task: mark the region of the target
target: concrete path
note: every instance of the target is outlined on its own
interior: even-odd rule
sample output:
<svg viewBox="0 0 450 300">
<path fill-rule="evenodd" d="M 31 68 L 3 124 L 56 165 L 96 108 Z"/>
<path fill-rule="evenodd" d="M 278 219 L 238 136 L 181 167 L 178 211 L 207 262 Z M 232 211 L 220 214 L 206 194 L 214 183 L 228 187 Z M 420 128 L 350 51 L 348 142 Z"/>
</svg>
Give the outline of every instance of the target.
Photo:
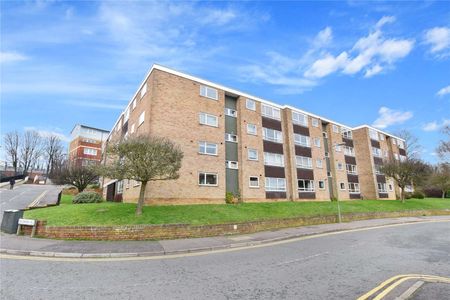
<svg viewBox="0 0 450 300">
<path fill-rule="evenodd" d="M 0 238 L 0 252 L 8 254 L 59 257 L 117 257 L 169 255 L 174 254 L 217 250 L 222 249 L 244 247 L 262 244 L 268 244 L 280 241 L 325 233 L 349 230 L 357 230 L 372 227 L 419 222 L 429 222 L 446 220 L 450 222 L 450 216 L 435 216 L 431 217 L 421 217 L 378 219 L 359 221 L 347 223 L 340 223 L 309 226 L 262 232 L 252 234 L 201 238 L 169 240 L 153 241 L 81 241 L 40 239 L 1 233 Z"/>
</svg>

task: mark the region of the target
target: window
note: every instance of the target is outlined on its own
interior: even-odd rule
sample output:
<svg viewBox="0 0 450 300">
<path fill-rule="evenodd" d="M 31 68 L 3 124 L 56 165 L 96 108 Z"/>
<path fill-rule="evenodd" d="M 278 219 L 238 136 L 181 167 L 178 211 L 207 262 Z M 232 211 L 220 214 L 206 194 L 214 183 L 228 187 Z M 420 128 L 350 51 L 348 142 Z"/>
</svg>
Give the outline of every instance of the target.
<svg viewBox="0 0 450 300">
<path fill-rule="evenodd" d="M 265 140 L 281 143 L 283 142 L 282 132 L 272 129 L 267 128 L 263 128 L 263 139 Z"/>
<path fill-rule="evenodd" d="M 325 157 L 329 157 L 329 152 L 325 152 Z"/>
<path fill-rule="evenodd" d="M 378 191 L 378 192 L 382 193 L 386 193 L 387 191 L 386 187 L 386 183 L 377 183 Z"/>
<path fill-rule="evenodd" d="M 341 127 L 342 137 L 348 139 L 352 139 L 352 132 L 349 128 Z"/>
<path fill-rule="evenodd" d="M 143 111 L 140 115 L 138 121 L 138 126 L 140 126 L 143 122 L 144 124 L 145 116 L 145 111 Z"/>
<path fill-rule="evenodd" d="M 325 182 L 323 181 L 318 181 L 318 183 L 319 189 L 324 190 L 325 188 Z"/>
<path fill-rule="evenodd" d="M 395 189 L 393 189 L 393 184 L 389 184 L 388 187 L 389 187 L 389 191 L 391 192 Z"/>
<path fill-rule="evenodd" d="M 247 109 L 255 111 L 256 109 L 256 103 L 255 101 L 250 99 L 246 99 L 246 107 Z"/>
<path fill-rule="evenodd" d="M 311 118 L 311 120 L 312 126 L 317 127 L 319 127 L 319 123 L 318 119 L 314 118 Z"/>
<path fill-rule="evenodd" d="M 226 168 L 233 169 L 238 169 L 238 162 L 236 161 L 226 161 Z"/>
<path fill-rule="evenodd" d="M 357 166 L 355 165 L 350 164 L 346 164 L 346 170 L 348 174 L 351 174 L 356 175 L 357 173 Z"/>
<path fill-rule="evenodd" d="M 382 157 L 382 153 L 381 149 L 374 147 L 372 147 L 372 153 L 373 155 L 378 157 Z"/>
<path fill-rule="evenodd" d="M 264 164 L 266 165 L 275 166 L 284 167 L 284 156 L 281 154 L 264 152 Z"/>
<path fill-rule="evenodd" d="M 200 172 L 199 174 L 198 183 L 199 185 L 208 186 L 217 186 L 218 184 L 218 177 L 217 173 L 208 173 Z"/>
<path fill-rule="evenodd" d="M 259 188 L 259 177 L 255 176 L 250 176 L 249 179 L 249 187 L 252 188 Z"/>
<path fill-rule="evenodd" d="M 339 127 L 338 126 L 333 124 L 332 126 L 333 130 L 333 132 L 338 133 L 339 133 Z"/>
<path fill-rule="evenodd" d="M 210 143 L 205 141 L 201 141 L 200 143 L 199 141 L 199 152 L 200 154 L 213 155 L 217 155 L 218 151 L 218 145 L 214 143 Z"/>
<path fill-rule="evenodd" d="M 399 157 L 397 153 L 394 153 L 394 156 L 395 160 L 399 160 Z"/>
<path fill-rule="evenodd" d="M 132 109 L 134 110 L 136 107 L 136 99 L 133 99 L 132 104 Z"/>
<path fill-rule="evenodd" d="M 316 159 L 316 167 L 319 168 L 323 168 L 323 163 L 322 159 Z"/>
<path fill-rule="evenodd" d="M 210 87 L 204 86 L 200 86 L 200 94 L 201 96 L 215 100 L 218 100 L 218 91 L 215 89 Z"/>
<path fill-rule="evenodd" d="M 344 182 L 340 182 L 340 190 L 345 190 L 346 188 L 345 187 L 345 183 Z"/>
<path fill-rule="evenodd" d="M 336 143 L 335 146 L 335 151 L 337 152 L 341 152 L 342 150 L 342 146 L 341 145 Z"/>
<path fill-rule="evenodd" d="M 296 156 L 296 164 L 297 168 L 313 169 L 312 168 L 312 159 L 309 157 L 300 156 Z"/>
<path fill-rule="evenodd" d="M 286 189 L 286 182 L 285 178 L 278 178 L 266 177 L 265 180 L 265 190 L 268 191 L 285 191 Z"/>
<path fill-rule="evenodd" d="M 97 151 L 96 149 L 88 148 L 84 148 L 83 150 L 83 154 L 88 155 L 96 156 L 97 155 Z"/>
<path fill-rule="evenodd" d="M 360 193 L 359 183 L 348 183 L 348 189 L 350 193 Z"/>
<path fill-rule="evenodd" d="M 343 170 L 343 163 L 339 162 L 337 164 L 337 170 Z"/>
<path fill-rule="evenodd" d="M 314 138 L 314 145 L 317 147 L 321 147 L 321 139 L 319 138 Z"/>
<path fill-rule="evenodd" d="M 142 88 L 140 92 L 140 96 L 142 100 L 142 97 L 146 94 L 147 90 L 147 83 L 145 83 Z"/>
<path fill-rule="evenodd" d="M 122 194 L 123 192 L 123 180 L 119 181 L 118 181 L 116 185 L 116 193 L 118 194 Z"/>
<path fill-rule="evenodd" d="M 369 129 L 369 135 L 372 140 L 374 140 L 378 141 L 379 139 L 378 133 L 377 131 L 373 129 Z"/>
<path fill-rule="evenodd" d="M 128 121 L 130 113 L 129 107 L 128 107 L 125 112 L 124 115 L 124 122 Z"/>
<path fill-rule="evenodd" d="M 232 134 L 228 133 L 225 133 L 225 141 L 237 143 L 238 139 L 237 135 Z"/>
<path fill-rule="evenodd" d="M 344 146 L 344 155 L 351 156 L 355 156 L 354 148 L 349 146 Z"/>
<path fill-rule="evenodd" d="M 262 104 L 261 107 L 261 112 L 263 116 L 274 119 L 281 119 L 280 110 L 280 109 L 270 106 Z"/>
<path fill-rule="evenodd" d="M 301 179 L 299 180 L 298 181 L 298 191 L 313 192 L 315 190 L 314 187 L 314 181 L 312 180 L 305 180 Z"/>
<path fill-rule="evenodd" d="M 324 138 L 328 138 L 328 136 L 327 132 L 322 132 L 322 134 Z"/>
<path fill-rule="evenodd" d="M 131 126 L 131 133 L 134 133 L 135 131 L 135 126 L 134 122 Z"/>
<path fill-rule="evenodd" d="M 398 147 L 402 149 L 404 149 L 405 145 L 404 147 L 404 142 L 400 140 L 396 141 L 398 142 Z"/>
<path fill-rule="evenodd" d="M 383 140 L 384 142 L 385 138 L 384 134 L 379 133 L 381 134 L 379 134 L 379 138 L 382 142 Z"/>
<path fill-rule="evenodd" d="M 229 108 L 225 108 L 225 115 L 233 117 L 237 117 L 237 111 L 233 109 Z"/>
<path fill-rule="evenodd" d="M 327 172 L 327 177 L 332 177 L 332 173 L 331 172 Z"/>
<path fill-rule="evenodd" d="M 393 137 L 392 142 L 395 146 L 397 143 L 396 144 L 396 139 L 395 140 Z"/>
<path fill-rule="evenodd" d="M 305 136 L 300 134 L 295 134 L 294 132 L 294 140 L 295 144 L 305 147 L 310 147 L 310 138 L 309 136 Z"/>
<path fill-rule="evenodd" d="M 374 166 L 375 170 L 375 174 L 379 175 L 383 175 L 382 169 L 382 165 L 378 164 L 375 164 Z"/>
<path fill-rule="evenodd" d="M 296 112 L 292 112 L 292 120 L 294 124 L 302 125 L 303 126 L 308 127 L 308 119 L 307 115 L 300 113 Z"/>
<path fill-rule="evenodd" d="M 200 124 L 216 127 L 218 127 L 218 117 L 216 116 L 205 113 L 200 113 L 199 116 L 199 120 Z"/>
<path fill-rule="evenodd" d="M 257 135 L 257 128 L 255 124 L 252 124 L 248 123 L 247 126 L 247 132 L 248 134 Z"/>
<path fill-rule="evenodd" d="M 252 160 L 257 161 L 258 159 L 258 151 L 255 149 L 248 149 L 248 160 Z"/>
</svg>

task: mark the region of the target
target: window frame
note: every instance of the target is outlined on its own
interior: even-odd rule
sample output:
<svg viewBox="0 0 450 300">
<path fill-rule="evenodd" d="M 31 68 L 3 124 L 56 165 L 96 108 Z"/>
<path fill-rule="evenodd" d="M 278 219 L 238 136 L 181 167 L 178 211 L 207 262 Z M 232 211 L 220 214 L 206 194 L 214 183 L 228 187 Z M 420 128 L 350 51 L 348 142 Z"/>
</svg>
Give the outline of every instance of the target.
<svg viewBox="0 0 450 300">
<path fill-rule="evenodd" d="M 314 137 L 314 146 L 318 148 L 321 148 L 321 139 L 316 137 L 315 139 Z"/>
<path fill-rule="evenodd" d="M 360 188 L 359 183 L 349 182 L 348 185 L 348 189 L 349 193 L 354 194 L 359 194 L 360 192 Z"/>
<path fill-rule="evenodd" d="M 300 192 L 315 192 L 315 189 L 314 180 L 304 179 L 298 179 L 297 182 L 297 191 Z M 303 182 L 303 188 L 299 187 L 299 183 L 302 182 Z M 308 182 L 310 187 L 308 188 L 306 183 Z"/>
<path fill-rule="evenodd" d="M 323 160 L 319 158 L 317 159 L 316 160 L 316 168 L 323 169 Z M 317 163 L 320 162 L 320 164 Z"/>
<path fill-rule="evenodd" d="M 225 141 L 228 142 L 238 143 L 238 136 L 236 134 L 226 133 L 225 134 Z"/>
<path fill-rule="evenodd" d="M 204 85 L 200 85 L 200 96 L 213 100 L 218 101 L 219 99 L 219 93 L 218 89 L 208 86 Z M 208 91 L 214 91 L 215 93 L 215 97 L 208 95 Z"/>
<path fill-rule="evenodd" d="M 325 181 L 323 180 L 318 180 L 318 189 L 321 190 L 325 190 L 326 189 L 325 186 Z M 321 185 L 322 182 L 323 187 L 319 186 Z"/>
<path fill-rule="evenodd" d="M 256 111 L 256 101 L 251 99 L 248 99 L 247 97 L 246 102 L 246 109 L 253 110 L 251 111 Z M 252 103 L 252 106 L 250 107 L 249 108 L 249 103 Z"/>
<path fill-rule="evenodd" d="M 281 120 L 281 111 L 280 109 L 273 106 L 268 105 L 264 104 L 261 104 L 261 115 L 265 117 L 277 120 Z M 270 112 L 270 113 L 266 111 L 264 110 L 269 110 Z"/>
<path fill-rule="evenodd" d="M 226 160 L 226 168 L 231 169 L 238 170 L 239 168 L 239 166 L 238 161 L 232 161 Z"/>
<path fill-rule="evenodd" d="M 269 177 L 265 177 L 265 191 L 274 192 L 286 192 L 286 180 L 285 178 Z M 270 184 L 271 179 L 272 180 L 276 181 L 276 187 L 274 188 L 270 185 L 267 184 L 268 180 Z M 283 182 L 282 186 L 278 183 Z"/>
<path fill-rule="evenodd" d="M 274 129 L 263 127 L 263 139 L 267 141 L 283 144 L 283 136 L 282 131 L 279 131 Z M 273 132 L 274 134 L 274 138 L 268 137 L 268 133 L 270 132 Z M 276 138 L 278 137 L 279 139 Z"/>
<path fill-rule="evenodd" d="M 312 160 L 312 158 L 310 157 L 296 155 L 295 158 L 296 168 L 307 169 L 313 169 Z M 305 160 L 308 162 L 306 165 L 302 164 Z M 299 163 L 299 159 L 301 163 L 300 165 Z"/>
<path fill-rule="evenodd" d="M 247 151 L 247 159 L 251 161 L 258 161 L 259 159 L 259 157 L 258 150 L 253 148 L 248 148 Z M 250 152 L 253 151 L 254 151 L 255 155 L 256 153 L 256 158 L 254 159 L 253 160 L 250 156 Z"/>
<path fill-rule="evenodd" d="M 319 125 L 319 119 L 315 118 L 311 118 L 311 123 L 313 127 L 317 127 L 318 129 Z"/>
<path fill-rule="evenodd" d="M 257 125 L 255 124 L 249 123 L 248 122 L 246 127 L 247 129 L 247 134 L 254 135 L 256 136 L 257 134 Z M 254 129 L 254 132 L 248 129 L 251 127 L 255 128 Z"/>
<path fill-rule="evenodd" d="M 293 111 L 292 112 L 291 116 L 293 124 L 299 125 L 304 127 L 308 127 L 308 115 L 299 112 Z M 296 116 L 298 117 L 293 117 Z"/>
<path fill-rule="evenodd" d="M 294 133 L 294 144 L 304 147 L 312 148 L 311 147 L 311 143 L 310 138 L 311 137 L 300 134 Z M 306 143 L 302 143 L 302 139 L 303 139 L 307 142 Z M 298 137 L 299 139 L 299 140 L 297 139 Z"/>
<path fill-rule="evenodd" d="M 264 152 L 264 165 L 270 166 L 281 167 L 285 167 L 284 154 L 274 153 L 268 152 Z M 281 160 L 281 162 L 276 161 L 278 160 Z M 271 160 L 273 159 L 271 158 L 277 158 L 275 159 Z"/>
<path fill-rule="evenodd" d="M 138 122 L 138 127 L 140 127 L 145 121 L 145 111 L 144 111 L 139 115 Z"/>
<path fill-rule="evenodd" d="M 249 176 L 249 188 L 260 188 L 259 177 L 260 176 Z M 257 186 L 255 186 L 251 185 L 252 182 L 252 178 L 256 178 Z"/>
<path fill-rule="evenodd" d="M 199 141 L 198 144 L 199 150 L 198 148 L 198 153 L 202 155 L 218 156 L 218 144 L 212 142 L 204 141 Z M 207 152 L 207 149 L 210 148 L 210 149 L 212 148 L 211 145 L 214 145 L 215 151 L 215 153 L 213 154 Z M 202 147 L 202 144 L 205 144 L 203 145 L 205 152 L 203 152 L 201 151 Z"/>
<path fill-rule="evenodd" d="M 339 190 L 344 191 L 346 190 L 345 182 L 340 182 L 339 185 Z"/>
<path fill-rule="evenodd" d="M 214 115 L 203 112 L 199 112 L 199 124 L 202 125 L 213 127 L 219 128 L 219 117 Z M 211 117 L 215 119 L 216 121 L 216 125 L 214 125 L 208 124 L 208 117 Z M 204 118 L 205 122 L 202 122 L 202 116 L 204 116 Z"/>
<path fill-rule="evenodd" d="M 199 171 L 198 174 L 197 181 L 199 186 L 203 186 L 216 187 L 218 186 L 219 178 L 219 176 L 217 172 L 209 172 Z M 216 179 L 216 184 L 206 184 L 206 176 L 208 175 L 214 175 Z M 205 183 L 203 184 L 200 183 L 200 177 L 202 173 L 205 176 L 204 181 L 205 179 Z"/>
</svg>

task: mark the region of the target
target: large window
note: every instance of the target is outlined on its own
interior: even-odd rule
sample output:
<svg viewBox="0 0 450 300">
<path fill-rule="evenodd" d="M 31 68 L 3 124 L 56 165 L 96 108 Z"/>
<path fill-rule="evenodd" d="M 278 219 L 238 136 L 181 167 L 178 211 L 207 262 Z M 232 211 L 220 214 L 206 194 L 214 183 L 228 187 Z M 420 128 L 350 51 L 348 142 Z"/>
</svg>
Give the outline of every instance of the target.
<svg viewBox="0 0 450 300">
<path fill-rule="evenodd" d="M 210 143 L 205 141 L 201 141 L 200 143 L 199 141 L 199 152 L 200 154 L 213 155 L 217 155 L 218 151 L 218 145 L 214 143 Z"/>
<path fill-rule="evenodd" d="M 349 128 L 341 127 L 342 136 L 343 138 L 352 139 L 352 132 Z"/>
<path fill-rule="evenodd" d="M 205 113 L 204 114 L 203 112 L 199 114 L 199 120 L 200 124 L 216 127 L 218 127 L 218 117 L 216 116 Z"/>
<path fill-rule="evenodd" d="M 349 146 L 344 146 L 344 155 L 351 156 L 355 156 L 354 148 Z"/>
<path fill-rule="evenodd" d="M 247 109 L 255 111 L 256 109 L 256 103 L 255 101 L 250 99 L 246 99 L 246 107 Z"/>
<path fill-rule="evenodd" d="M 300 134 L 295 134 L 294 132 L 294 140 L 295 144 L 305 147 L 310 147 L 310 138 L 309 136 L 305 136 Z"/>
<path fill-rule="evenodd" d="M 376 147 L 372 147 L 372 153 L 373 155 L 378 157 L 382 157 L 382 153 L 381 149 Z"/>
<path fill-rule="evenodd" d="M 312 168 L 312 159 L 309 157 L 300 156 L 296 156 L 296 164 L 297 168 L 313 169 Z"/>
<path fill-rule="evenodd" d="M 281 143 L 283 142 L 282 132 L 272 129 L 267 128 L 263 128 L 263 139 L 266 140 L 274 142 Z"/>
<path fill-rule="evenodd" d="M 373 129 L 369 129 L 369 135 L 372 140 L 374 140 L 378 141 L 379 139 L 378 133 L 377 131 Z"/>
<path fill-rule="evenodd" d="M 284 167 L 284 156 L 281 154 L 264 152 L 264 164 L 266 165 L 275 166 Z"/>
<path fill-rule="evenodd" d="M 96 156 L 97 155 L 97 151 L 96 149 L 88 148 L 84 148 L 83 150 L 83 154 L 88 155 Z"/>
<path fill-rule="evenodd" d="M 208 186 L 217 186 L 218 184 L 218 177 L 217 173 L 212 173 L 200 172 L 199 175 L 198 181 L 199 185 Z"/>
<path fill-rule="evenodd" d="M 387 190 L 386 183 L 377 183 L 378 191 L 378 192 L 383 193 L 387 193 Z"/>
<path fill-rule="evenodd" d="M 253 149 L 249 148 L 248 151 L 248 160 L 252 160 L 257 161 L 258 159 L 258 151 L 257 149 Z"/>
<path fill-rule="evenodd" d="M 355 165 L 350 164 L 346 164 L 346 169 L 348 174 L 351 174 L 356 175 L 357 173 L 357 166 Z"/>
<path fill-rule="evenodd" d="M 200 94 L 201 96 L 209 98 L 209 99 L 218 100 L 218 91 L 215 89 L 210 87 L 204 86 L 200 86 Z"/>
<path fill-rule="evenodd" d="M 351 193 L 360 193 L 359 183 L 348 183 L 348 191 Z"/>
<path fill-rule="evenodd" d="M 308 119 L 307 115 L 301 113 L 295 112 L 293 110 L 292 115 L 292 120 L 294 124 L 302 125 L 303 126 L 308 127 Z"/>
<path fill-rule="evenodd" d="M 314 185 L 314 181 L 312 180 L 305 180 L 301 179 L 299 180 L 298 181 L 298 191 L 313 192 L 315 191 Z"/>
<path fill-rule="evenodd" d="M 263 104 L 261 106 L 261 112 L 263 116 L 274 119 L 281 119 L 280 110 L 281 109 L 277 108 Z"/>
<path fill-rule="evenodd" d="M 257 135 L 257 126 L 254 124 L 252 124 L 248 123 L 247 126 L 247 132 L 248 134 Z"/>
<path fill-rule="evenodd" d="M 268 191 L 285 191 L 286 189 L 286 182 L 285 178 L 278 178 L 266 177 L 265 180 L 265 190 Z"/>
<path fill-rule="evenodd" d="M 145 111 L 143 111 L 140 115 L 138 121 L 138 126 L 139 126 L 144 123 L 145 119 Z"/>
</svg>

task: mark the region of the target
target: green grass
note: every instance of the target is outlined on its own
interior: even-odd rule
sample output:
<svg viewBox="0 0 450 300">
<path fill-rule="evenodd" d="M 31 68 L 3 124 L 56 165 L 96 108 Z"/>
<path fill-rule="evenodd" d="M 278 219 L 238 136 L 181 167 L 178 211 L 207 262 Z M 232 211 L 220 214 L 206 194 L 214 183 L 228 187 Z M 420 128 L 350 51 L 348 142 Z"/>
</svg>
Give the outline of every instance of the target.
<svg viewBox="0 0 450 300">
<path fill-rule="evenodd" d="M 247 203 L 236 205 L 193 205 L 171 206 L 145 206 L 141 217 L 134 216 L 136 204 L 106 202 L 91 204 L 71 204 L 71 195 L 63 195 L 60 206 L 51 207 L 26 211 L 24 217 L 41 220 L 47 220 L 47 224 L 51 226 L 113 225 L 144 224 L 169 224 L 180 223 L 197 225 L 204 224 L 215 224 L 233 222 L 237 222 L 306 216 L 328 215 L 337 213 L 337 202 L 286 202 L 264 203 Z M 344 201 L 340 202 L 342 213 L 359 212 L 382 212 L 414 210 L 450 209 L 450 199 L 410 199 L 404 204 L 397 200 L 376 200 Z"/>
</svg>

